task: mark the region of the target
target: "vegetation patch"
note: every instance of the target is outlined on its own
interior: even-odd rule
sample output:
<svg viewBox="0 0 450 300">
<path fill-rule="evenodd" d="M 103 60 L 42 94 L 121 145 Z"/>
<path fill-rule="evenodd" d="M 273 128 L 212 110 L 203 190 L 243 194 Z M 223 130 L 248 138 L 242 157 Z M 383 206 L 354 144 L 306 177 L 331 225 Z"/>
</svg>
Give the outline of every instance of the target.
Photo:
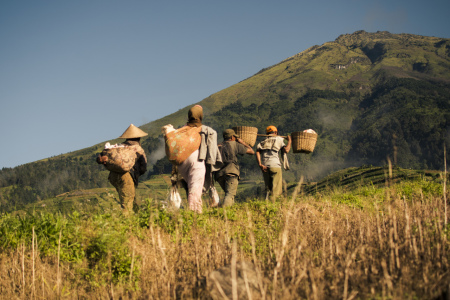
<svg viewBox="0 0 450 300">
<path fill-rule="evenodd" d="M 185 298 L 208 299 L 210 295 L 207 284 L 209 272 L 236 261 L 251 261 L 261 276 L 257 293 L 264 298 L 298 299 L 303 298 L 327 299 L 334 298 L 434 298 L 446 291 L 449 283 L 449 229 L 443 193 L 448 196 L 440 176 L 433 176 L 434 180 L 425 178 L 399 181 L 387 180 L 385 185 L 362 184 L 352 190 L 338 185 L 309 194 L 304 190 L 288 190 L 288 195 L 273 202 L 251 198 L 228 209 L 205 208 L 201 215 L 185 210 L 173 210 L 163 207 L 161 202 L 147 198 L 132 217 L 126 218 L 114 210 L 85 214 L 79 211 L 68 215 L 39 213 L 20 215 L 3 214 L 0 219 L 0 288 L 2 295 L 10 297 L 79 298 Z M 340 178 L 354 174 L 357 170 L 340 174 Z"/>
</svg>

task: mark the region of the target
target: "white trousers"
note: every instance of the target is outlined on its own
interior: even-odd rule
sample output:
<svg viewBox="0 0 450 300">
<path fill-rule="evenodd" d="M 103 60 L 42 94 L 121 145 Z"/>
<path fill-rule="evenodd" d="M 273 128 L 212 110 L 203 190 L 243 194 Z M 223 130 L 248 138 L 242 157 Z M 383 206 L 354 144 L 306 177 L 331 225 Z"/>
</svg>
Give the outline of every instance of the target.
<svg viewBox="0 0 450 300">
<path fill-rule="evenodd" d="M 187 183 L 188 187 L 188 203 L 189 209 L 197 212 L 202 214 L 202 199 L 201 199 L 205 177 L 206 168 L 204 161 L 199 161 L 198 158 L 199 153 L 197 149 L 182 163 L 178 167 L 178 172 L 184 179 Z"/>
</svg>

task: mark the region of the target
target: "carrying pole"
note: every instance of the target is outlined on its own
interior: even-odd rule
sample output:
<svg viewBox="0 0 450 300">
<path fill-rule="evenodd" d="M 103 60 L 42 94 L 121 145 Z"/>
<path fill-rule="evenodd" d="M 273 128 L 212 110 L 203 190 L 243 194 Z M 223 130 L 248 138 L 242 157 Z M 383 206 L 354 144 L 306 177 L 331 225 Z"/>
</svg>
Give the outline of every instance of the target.
<svg viewBox="0 0 450 300">
<path fill-rule="evenodd" d="M 262 134 L 257 134 L 257 136 L 261 136 L 266 137 L 274 136 L 274 135 Z M 287 136 L 276 135 L 277 136 L 287 139 Z"/>
</svg>

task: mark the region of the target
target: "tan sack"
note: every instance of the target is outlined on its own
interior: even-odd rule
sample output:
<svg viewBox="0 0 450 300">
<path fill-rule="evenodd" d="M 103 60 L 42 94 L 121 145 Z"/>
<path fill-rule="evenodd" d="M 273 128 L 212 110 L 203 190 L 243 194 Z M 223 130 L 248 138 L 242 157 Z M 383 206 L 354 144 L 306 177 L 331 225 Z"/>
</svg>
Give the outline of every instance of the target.
<svg viewBox="0 0 450 300">
<path fill-rule="evenodd" d="M 165 149 L 166 155 L 170 162 L 177 165 L 181 164 L 184 161 L 195 151 L 200 148 L 201 138 L 200 132 L 202 127 L 195 127 L 185 126 L 176 130 L 169 132 L 164 136 L 165 140 Z"/>
<path fill-rule="evenodd" d="M 113 172 L 120 173 L 124 173 L 128 172 L 132 169 L 135 164 L 137 156 L 136 154 L 137 150 L 136 146 L 123 146 L 125 147 L 120 147 L 105 149 L 100 153 L 100 156 L 106 156 L 107 160 L 103 159 L 102 161 L 106 169 Z"/>
</svg>

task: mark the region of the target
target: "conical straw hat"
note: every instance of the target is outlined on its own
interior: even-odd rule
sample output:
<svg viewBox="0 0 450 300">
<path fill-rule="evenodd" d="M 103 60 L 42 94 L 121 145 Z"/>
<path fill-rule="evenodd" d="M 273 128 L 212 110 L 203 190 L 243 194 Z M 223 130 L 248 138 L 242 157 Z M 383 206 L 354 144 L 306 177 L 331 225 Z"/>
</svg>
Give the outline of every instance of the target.
<svg viewBox="0 0 450 300">
<path fill-rule="evenodd" d="M 127 129 L 119 138 L 123 138 L 127 139 L 145 137 L 143 136 L 149 135 L 134 125 L 132 123 Z"/>
</svg>

